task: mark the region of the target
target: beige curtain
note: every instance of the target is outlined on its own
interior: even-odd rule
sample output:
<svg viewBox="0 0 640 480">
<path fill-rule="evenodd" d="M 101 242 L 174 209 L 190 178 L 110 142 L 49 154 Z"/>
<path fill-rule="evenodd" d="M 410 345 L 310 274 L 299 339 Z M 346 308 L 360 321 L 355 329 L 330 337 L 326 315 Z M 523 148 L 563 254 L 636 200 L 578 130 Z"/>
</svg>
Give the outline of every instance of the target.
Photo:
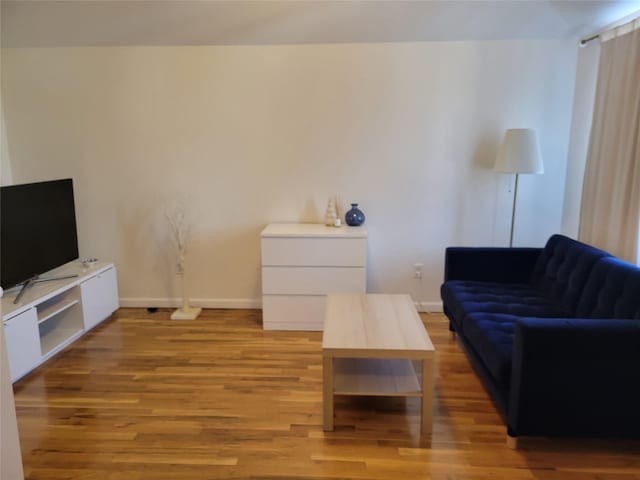
<svg viewBox="0 0 640 480">
<path fill-rule="evenodd" d="M 638 260 L 638 245 L 640 221 L 640 27 L 640 19 L 624 27 L 628 31 L 602 42 L 592 126 L 585 172 L 580 219 L 579 239 L 608 251 L 621 258 L 634 263 Z"/>
</svg>

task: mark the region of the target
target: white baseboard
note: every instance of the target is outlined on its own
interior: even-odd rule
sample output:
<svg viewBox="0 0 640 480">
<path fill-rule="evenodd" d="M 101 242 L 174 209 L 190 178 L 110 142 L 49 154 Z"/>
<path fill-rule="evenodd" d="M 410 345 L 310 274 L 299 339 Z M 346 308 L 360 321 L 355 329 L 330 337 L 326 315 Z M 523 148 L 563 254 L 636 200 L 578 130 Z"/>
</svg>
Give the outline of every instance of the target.
<svg viewBox="0 0 640 480">
<path fill-rule="evenodd" d="M 415 302 L 417 310 L 420 312 L 431 313 L 442 313 L 443 309 L 442 302 Z"/>
<path fill-rule="evenodd" d="M 234 309 L 262 309 L 262 299 L 247 299 L 193 298 L 189 300 L 191 306 L 205 308 Z M 182 302 L 181 298 L 164 298 L 142 297 L 120 298 L 120 306 L 127 308 L 148 308 L 152 307 L 163 308 L 179 308 Z"/>
<path fill-rule="evenodd" d="M 194 298 L 190 300 L 190 306 L 205 308 L 232 309 L 262 309 L 262 299 L 246 299 Z M 120 298 L 120 306 L 126 308 L 147 308 L 151 307 L 164 308 L 179 308 L 181 305 L 181 298 L 175 298 L 134 297 L 132 297 L 134 298 Z M 434 313 L 441 313 L 443 309 L 441 302 L 415 302 L 416 307 L 419 312 Z"/>
</svg>

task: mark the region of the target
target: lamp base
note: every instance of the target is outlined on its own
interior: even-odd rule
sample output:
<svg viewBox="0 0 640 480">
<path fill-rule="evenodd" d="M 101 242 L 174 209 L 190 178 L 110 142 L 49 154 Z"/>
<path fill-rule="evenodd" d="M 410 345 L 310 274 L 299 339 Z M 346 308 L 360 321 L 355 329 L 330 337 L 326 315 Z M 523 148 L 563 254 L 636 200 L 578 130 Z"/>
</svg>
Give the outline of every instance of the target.
<svg viewBox="0 0 640 480">
<path fill-rule="evenodd" d="M 187 310 L 179 309 L 174 311 L 170 318 L 173 320 L 193 320 L 197 318 L 201 312 L 202 309 L 198 307 L 199 308 L 188 308 Z"/>
</svg>

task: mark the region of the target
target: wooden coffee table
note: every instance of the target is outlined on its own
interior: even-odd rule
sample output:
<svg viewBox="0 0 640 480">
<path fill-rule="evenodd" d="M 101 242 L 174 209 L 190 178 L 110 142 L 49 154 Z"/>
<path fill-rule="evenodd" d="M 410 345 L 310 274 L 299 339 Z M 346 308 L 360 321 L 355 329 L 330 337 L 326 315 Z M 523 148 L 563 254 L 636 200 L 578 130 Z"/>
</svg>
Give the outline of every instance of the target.
<svg viewBox="0 0 640 480">
<path fill-rule="evenodd" d="M 324 431 L 334 430 L 334 395 L 421 397 L 421 430 L 423 434 L 431 434 L 433 409 L 434 347 L 409 295 L 363 294 L 331 294 L 327 296 L 323 340 L 323 399 Z M 416 373 L 415 364 L 421 365 Z"/>
</svg>

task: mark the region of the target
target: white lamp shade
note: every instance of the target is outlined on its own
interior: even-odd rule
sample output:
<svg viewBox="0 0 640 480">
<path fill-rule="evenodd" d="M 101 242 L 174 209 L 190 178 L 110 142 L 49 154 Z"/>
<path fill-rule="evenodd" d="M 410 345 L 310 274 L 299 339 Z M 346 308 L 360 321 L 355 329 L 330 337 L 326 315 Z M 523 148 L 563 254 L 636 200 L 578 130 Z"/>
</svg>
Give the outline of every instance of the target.
<svg viewBox="0 0 640 480">
<path fill-rule="evenodd" d="M 539 174 L 544 173 L 544 169 L 537 138 L 536 131 L 532 129 L 508 129 L 505 133 L 494 168 L 494 171 L 501 173 L 526 173 Z"/>
</svg>

